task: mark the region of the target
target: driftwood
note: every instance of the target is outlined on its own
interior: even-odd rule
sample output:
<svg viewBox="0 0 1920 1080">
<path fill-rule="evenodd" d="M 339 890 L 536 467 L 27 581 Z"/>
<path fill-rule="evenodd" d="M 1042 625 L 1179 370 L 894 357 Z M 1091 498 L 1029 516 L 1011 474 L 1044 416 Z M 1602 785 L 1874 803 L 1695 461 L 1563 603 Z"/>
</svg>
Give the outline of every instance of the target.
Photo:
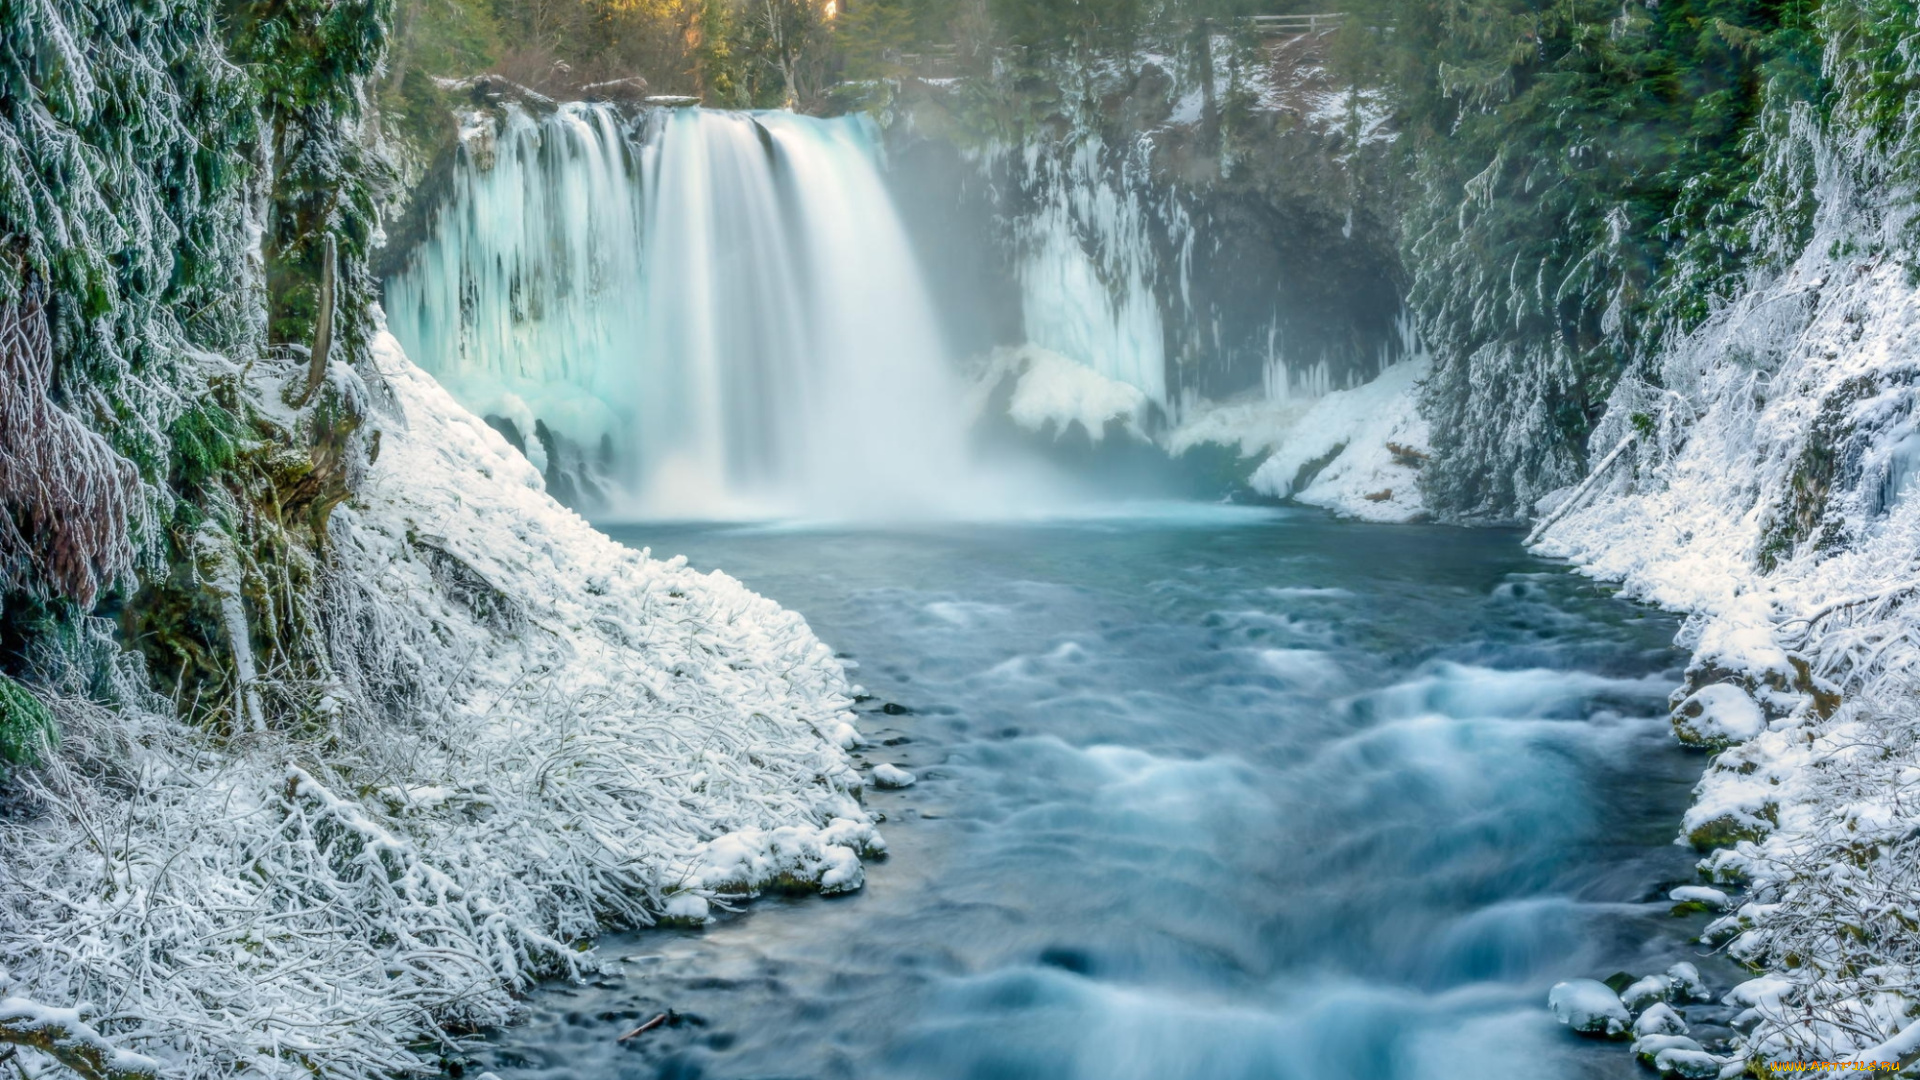
<svg viewBox="0 0 1920 1080">
<path fill-rule="evenodd" d="M 310 401 L 325 377 L 332 340 L 335 303 L 337 247 L 336 238 L 331 232 L 325 238 L 322 274 L 319 289 L 319 308 L 316 318 L 315 340 L 311 350 L 309 370 L 305 386 L 297 404 L 303 407 Z"/>
<path fill-rule="evenodd" d="M 616 1041 L 623 1042 L 634 1038 L 658 1027 L 665 1023 L 669 1017 L 669 1013 L 662 1013 L 620 1036 Z"/>
</svg>

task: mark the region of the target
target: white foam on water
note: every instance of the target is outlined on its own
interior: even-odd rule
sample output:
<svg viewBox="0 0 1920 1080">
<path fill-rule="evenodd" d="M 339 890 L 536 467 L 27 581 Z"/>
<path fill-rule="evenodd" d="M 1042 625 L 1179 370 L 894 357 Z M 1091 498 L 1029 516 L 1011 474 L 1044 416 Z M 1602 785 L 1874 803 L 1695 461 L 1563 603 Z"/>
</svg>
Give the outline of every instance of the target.
<svg viewBox="0 0 1920 1080">
<path fill-rule="evenodd" d="M 1659 675 L 1628 679 L 1612 678 L 1587 672 L 1544 669 L 1501 670 L 1448 662 L 1435 663 L 1426 674 L 1368 696 L 1378 714 L 1388 717 L 1414 717 L 1433 712 L 1455 717 L 1547 718 L 1584 715 L 1583 703 L 1601 695 L 1646 704 L 1648 713 L 1660 711 L 1671 682 Z"/>
</svg>

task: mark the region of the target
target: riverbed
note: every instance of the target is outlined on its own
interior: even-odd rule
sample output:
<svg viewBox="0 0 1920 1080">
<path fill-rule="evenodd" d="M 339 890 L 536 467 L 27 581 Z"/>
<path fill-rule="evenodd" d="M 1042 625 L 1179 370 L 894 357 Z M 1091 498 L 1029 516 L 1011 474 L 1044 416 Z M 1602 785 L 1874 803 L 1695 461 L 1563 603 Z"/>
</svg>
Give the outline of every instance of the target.
<svg viewBox="0 0 1920 1080">
<path fill-rule="evenodd" d="M 612 525 L 615 539 L 727 572 L 806 617 L 863 685 L 861 766 L 893 763 L 918 777 L 911 788 L 866 791 L 891 850 L 853 896 L 764 898 L 702 930 L 651 930 L 601 942 L 602 974 L 535 993 L 523 1023 L 491 1036 L 473 1064 L 506 1080 L 525 1078 L 940 1078 L 944 1080 L 1351 1080 L 1629 1077 L 1640 1073 L 1624 1050 L 1573 1038 L 1544 1010 L 1547 987 L 1562 978 L 1659 971 L 1683 958 L 1720 977 L 1664 894 L 1693 878 L 1693 854 L 1671 841 L 1704 761 L 1672 743 L 1664 708 L 1685 657 L 1671 647 L 1676 622 L 1525 553 L 1513 531 L 1352 525 L 1300 510 L 1165 505 L 1057 520 L 878 529 L 752 525 Z M 617 1036 L 667 1010 L 672 1021 L 622 1043 Z"/>
</svg>

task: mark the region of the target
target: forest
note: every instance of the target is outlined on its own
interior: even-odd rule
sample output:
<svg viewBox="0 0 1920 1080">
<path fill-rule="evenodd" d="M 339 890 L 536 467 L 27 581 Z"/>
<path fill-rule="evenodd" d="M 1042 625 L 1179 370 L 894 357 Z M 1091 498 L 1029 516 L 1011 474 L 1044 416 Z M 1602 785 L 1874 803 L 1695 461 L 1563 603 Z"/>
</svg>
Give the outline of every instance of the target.
<svg viewBox="0 0 1920 1080">
<path fill-rule="evenodd" d="M 1490 1075 L 1742 1076 L 1790 1061 L 1920 1059 L 1920 958 L 1913 953 L 1920 626 L 1910 612 L 1919 521 L 1920 9 L 1902 0 L 1165 0 L 0 0 L 0 1045 L 0 1076 L 520 1077 L 588 1031 L 579 1069 L 652 1075 L 1075 1076 L 1269 1080 L 1303 1052 L 1327 1075 L 1426 1078 L 1435 1063 L 1517 1046 Z M 851 900 L 748 905 L 757 896 L 864 893 Z"/>
</svg>

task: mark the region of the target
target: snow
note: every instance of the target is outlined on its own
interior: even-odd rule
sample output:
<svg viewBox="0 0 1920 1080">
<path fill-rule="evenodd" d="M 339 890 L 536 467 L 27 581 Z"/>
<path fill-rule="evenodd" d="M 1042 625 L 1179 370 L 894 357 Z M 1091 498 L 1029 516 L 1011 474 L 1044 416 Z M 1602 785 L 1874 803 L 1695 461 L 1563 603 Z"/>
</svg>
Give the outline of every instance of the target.
<svg viewBox="0 0 1920 1080">
<path fill-rule="evenodd" d="M 1650 1036 L 1685 1036 L 1689 1030 L 1687 1024 L 1667 1002 L 1657 1002 L 1648 1006 L 1634 1022 L 1632 1030 L 1636 1037 L 1643 1040 Z"/>
<path fill-rule="evenodd" d="M 975 417 L 985 408 L 987 398 L 1008 377 L 1016 380 L 1006 414 L 1023 429 L 1039 433 L 1052 432 L 1057 439 L 1077 424 L 1096 444 L 1103 440 L 1108 422 L 1118 422 L 1129 435 L 1145 440 L 1144 424 L 1151 402 L 1145 393 L 1133 385 L 1110 378 L 1081 363 L 1036 345 L 994 349 L 975 378 L 972 406 Z"/>
<path fill-rule="evenodd" d="M 1697 746 L 1723 746 L 1747 741 L 1756 737 L 1766 729 L 1766 718 L 1758 704 L 1740 687 L 1725 683 L 1715 683 L 1703 687 L 1691 694 L 1674 710 L 1673 719 L 1676 733 L 1682 742 Z"/>
<path fill-rule="evenodd" d="M 1652 1065 L 1657 1056 L 1666 1051 L 1677 1049 L 1695 1051 L 1702 1049 L 1699 1043 L 1681 1033 L 1658 1033 L 1641 1036 L 1630 1046 L 1630 1052 L 1639 1057 L 1648 1065 Z"/>
<path fill-rule="evenodd" d="M 1277 440 L 1274 451 L 1252 476 L 1251 485 L 1262 493 L 1329 509 L 1344 516 L 1379 522 L 1409 521 L 1424 516 L 1425 508 L 1419 488 L 1419 466 L 1429 448 L 1428 424 L 1417 410 L 1417 386 L 1429 368 L 1425 359 L 1416 358 L 1391 366 L 1374 380 L 1349 390 L 1334 391 L 1319 399 Z M 1304 469 L 1312 473 L 1303 488 L 1294 489 Z M 1317 473 L 1309 467 L 1324 460 Z"/>
<path fill-rule="evenodd" d="M 710 919 L 711 903 L 706 897 L 694 892 L 682 892 L 668 898 L 662 910 L 663 919 L 696 924 L 703 924 Z"/>
<path fill-rule="evenodd" d="M 1388 95 L 1379 88 L 1356 89 L 1332 71 L 1319 37 L 1300 37 L 1281 45 L 1269 63 L 1248 65 L 1241 71 L 1247 90 L 1255 96 L 1259 110 L 1291 115 L 1316 132 L 1353 132 L 1356 147 L 1391 143 L 1398 135 L 1392 124 L 1394 110 Z"/>
<path fill-rule="evenodd" d="M 1667 974 L 1673 981 L 1677 998 L 1697 1002 L 1711 1001 L 1711 996 L 1696 966 L 1691 963 L 1683 961 L 1674 964 L 1669 968 Z"/>
<path fill-rule="evenodd" d="M 1671 982 L 1664 975 L 1650 975 L 1633 982 L 1618 994 L 1622 1003 L 1630 1012 L 1638 1013 L 1652 1005 L 1665 1002 L 1671 993 Z"/>
<path fill-rule="evenodd" d="M 36 1036 L 58 1047 L 62 1061 L 83 1066 L 103 1067 L 121 1076 L 154 1076 L 160 1072 L 160 1061 L 122 1048 L 84 1021 L 78 1009 L 50 1007 L 30 999 L 8 994 L 12 981 L 4 969 L 0 969 L 0 1031 L 23 1036 Z"/>
<path fill-rule="evenodd" d="M 701 845 L 682 868 L 678 878 L 691 889 L 714 894 L 755 894 L 776 883 L 811 883 L 827 894 L 856 890 L 865 882 L 859 856 L 862 852 L 878 852 L 871 825 L 863 820 L 836 817 L 825 830 L 809 826 L 787 826 L 772 830 L 750 829 L 731 833 Z"/>
<path fill-rule="evenodd" d="M 1737 1052 L 1751 1062 L 1841 1060 L 1899 1040 L 1920 1008 L 1920 944 L 1913 935 L 1920 748 L 1912 701 L 1920 670 L 1914 551 L 1920 550 L 1920 501 L 1911 494 L 1920 383 L 1920 298 L 1909 260 L 1912 192 L 1892 183 L 1874 142 L 1797 117 L 1777 130 L 1779 167 L 1806 173 L 1768 179 L 1803 191 L 1811 222 L 1756 223 L 1757 234 L 1781 253 L 1704 323 L 1617 387 L 1590 445 L 1607 448 L 1638 432 L 1637 445 L 1590 499 L 1544 531 L 1537 549 L 1620 586 L 1627 596 L 1690 613 L 1679 642 L 1696 653 L 1674 718 L 1677 733 L 1715 749 L 1682 828 L 1706 853 L 1700 869 L 1713 882 L 1740 882 L 1744 893 L 1709 929 L 1709 939 L 1764 974 L 1728 996 L 1741 1011 Z"/>
<path fill-rule="evenodd" d="M 1892 1037 L 1866 1050 L 1860 1052 L 1846 1059 L 1850 1063 L 1887 1062 L 1911 1058 L 1920 1052 L 1920 1021 L 1906 1026 Z"/>
<path fill-rule="evenodd" d="M 1167 448 L 1170 455 L 1179 456 L 1203 443 L 1235 448 L 1242 458 L 1265 457 L 1282 442 L 1313 405 L 1313 400 L 1289 395 L 1281 397 L 1266 396 L 1246 401 L 1204 404 L 1191 410 L 1167 437 Z"/>
<path fill-rule="evenodd" d="M 876 786 L 883 788 L 904 788 L 917 783 L 917 777 L 911 772 L 889 763 L 884 763 L 873 767 L 872 774 Z"/>
<path fill-rule="evenodd" d="M 1704 905 L 1715 910 L 1727 910 L 1733 905 L 1727 894 L 1718 889 L 1705 886 L 1683 886 L 1672 889 L 1668 896 L 1677 903 L 1696 903 Z"/>
<path fill-rule="evenodd" d="M 430 1071 L 455 1032 L 509 1021 L 532 980 L 580 973 L 594 962 L 578 948 L 607 925 L 698 920 L 775 884 L 842 892 L 862 885 L 861 856 L 885 850 L 854 796 L 862 782 L 845 750 L 856 743 L 846 672 L 802 620 L 727 578 L 616 545 L 546 495 L 535 467 L 381 337 L 372 350 L 392 406 L 375 414 L 382 448 L 360 495 L 333 513 L 322 624 L 333 640 L 335 682 L 304 688 L 257 676 L 268 729 L 223 742 L 173 720 L 148 696 L 114 711 L 68 696 L 52 701 L 66 735 L 58 759 L 25 780 L 42 813 L 0 819 L 0 958 L 35 1001 L 115 1001 L 93 1025 L 118 1045 L 158 1058 L 168 1076 L 358 1077 Z"/>
<path fill-rule="evenodd" d="M 1549 1006 L 1555 1017 L 1578 1033 L 1618 1038 L 1628 1031 L 1632 1018 L 1618 995 L 1603 983 L 1590 979 L 1575 979 L 1555 984 L 1549 992 Z"/>
<path fill-rule="evenodd" d="M 1727 1063 L 1722 1059 L 1696 1048 L 1691 1049 L 1673 1045 L 1654 1054 L 1653 1067 L 1664 1076 L 1675 1076 L 1685 1080 L 1711 1080 L 1720 1076 L 1722 1066 Z"/>
</svg>

